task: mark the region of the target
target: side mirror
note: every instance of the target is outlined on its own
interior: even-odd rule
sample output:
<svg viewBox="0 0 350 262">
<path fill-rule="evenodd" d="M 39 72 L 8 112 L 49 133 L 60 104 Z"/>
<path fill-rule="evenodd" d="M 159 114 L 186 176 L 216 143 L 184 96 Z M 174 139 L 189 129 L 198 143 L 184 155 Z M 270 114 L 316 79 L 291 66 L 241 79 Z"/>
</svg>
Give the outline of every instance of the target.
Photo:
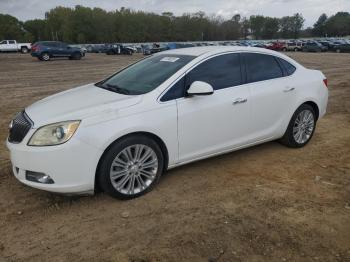
<svg viewBox="0 0 350 262">
<path fill-rule="evenodd" d="M 205 82 L 201 81 L 197 81 L 193 82 L 188 90 L 187 89 L 187 93 L 189 96 L 198 95 L 210 95 L 214 93 L 214 91 L 213 87 L 209 84 Z"/>
</svg>

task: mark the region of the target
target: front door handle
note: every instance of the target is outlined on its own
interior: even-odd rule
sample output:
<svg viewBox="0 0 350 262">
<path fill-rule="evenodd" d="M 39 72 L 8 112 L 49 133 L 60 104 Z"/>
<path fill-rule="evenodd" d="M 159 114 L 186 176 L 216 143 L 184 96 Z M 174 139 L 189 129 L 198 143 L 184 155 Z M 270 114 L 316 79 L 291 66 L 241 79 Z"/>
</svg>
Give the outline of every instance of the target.
<svg viewBox="0 0 350 262">
<path fill-rule="evenodd" d="M 284 90 L 284 92 L 290 92 L 296 89 L 293 87 L 286 87 Z"/>
<path fill-rule="evenodd" d="M 233 105 L 235 105 L 247 102 L 247 98 L 238 98 L 233 101 Z"/>
</svg>

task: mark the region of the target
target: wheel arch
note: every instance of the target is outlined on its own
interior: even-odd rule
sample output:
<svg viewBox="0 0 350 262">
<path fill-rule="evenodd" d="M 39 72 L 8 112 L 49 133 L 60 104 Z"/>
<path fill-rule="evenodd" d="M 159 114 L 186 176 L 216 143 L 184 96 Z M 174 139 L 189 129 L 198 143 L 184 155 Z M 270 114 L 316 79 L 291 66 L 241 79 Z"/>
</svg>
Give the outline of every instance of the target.
<svg viewBox="0 0 350 262">
<path fill-rule="evenodd" d="M 163 154 L 164 158 L 164 171 L 167 169 L 169 161 L 169 155 L 168 150 L 165 143 L 164 142 L 160 137 L 153 133 L 144 131 L 136 131 L 124 135 L 118 138 L 109 144 L 103 152 L 99 159 L 95 172 L 95 180 L 94 185 L 95 191 L 98 190 L 99 192 L 100 188 L 98 182 L 97 175 L 99 171 L 102 160 L 105 155 L 108 151 L 114 144 L 127 137 L 133 136 L 137 136 L 139 135 L 147 137 L 155 141 L 159 146 Z"/>
<path fill-rule="evenodd" d="M 51 57 L 49 58 L 53 57 L 52 52 L 45 50 L 44 50 L 40 52 L 40 56 L 41 56 L 46 53 Z"/>
<path fill-rule="evenodd" d="M 307 101 L 301 104 L 299 107 L 304 104 L 310 105 L 310 106 L 314 109 L 316 116 L 317 121 L 319 118 L 319 108 L 317 104 L 317 103 L 314 102 L 310 100 L 311 101 Z"/>
<path fill-rule="evenodd" d="M 288 119 L 288 123 L 287 121 L 286 124 L 283 128 L 283 136 L 287 130 L 289 123 L 297 109 L 304 104 L 310 105 L 314 110 L 316 115 L 316 120 L 320 119 L 319 118 L 319 107 L 316 102 L 313 101 L 309 99 L 300 103 L 294 110 L 291 114 Z"/>
</svg>

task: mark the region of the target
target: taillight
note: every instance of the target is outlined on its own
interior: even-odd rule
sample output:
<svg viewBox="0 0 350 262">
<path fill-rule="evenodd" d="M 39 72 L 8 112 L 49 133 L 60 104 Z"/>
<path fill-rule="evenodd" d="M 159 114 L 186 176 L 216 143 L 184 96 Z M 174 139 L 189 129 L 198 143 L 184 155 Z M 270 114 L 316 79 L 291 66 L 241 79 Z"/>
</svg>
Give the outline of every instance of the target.
<svg viewBox="0 0 350 262">
<path fill-rule="evenodd" d="M 326 87 L 328 87 L 328 80 L 327 79 L 323 79 L 323 81 Z"/>
</svg>

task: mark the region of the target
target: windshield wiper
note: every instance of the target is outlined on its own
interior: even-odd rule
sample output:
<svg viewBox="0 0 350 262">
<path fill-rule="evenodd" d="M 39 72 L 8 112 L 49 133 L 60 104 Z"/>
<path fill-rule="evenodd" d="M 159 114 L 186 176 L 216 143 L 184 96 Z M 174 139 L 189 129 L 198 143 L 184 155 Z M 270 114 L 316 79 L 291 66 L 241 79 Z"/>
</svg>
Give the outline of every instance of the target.
<svg viewBox="0 0 350 262">
<path fill-rule="evenodd" d="M 102 83 L 101 87 L 106 89 L 112 91 L 122 94 L 129 95 L 130 93 L 130 91 L 126 89 L 120 87 L 116 85 L 109 84 L 103 85 Z"/>
</svg>

